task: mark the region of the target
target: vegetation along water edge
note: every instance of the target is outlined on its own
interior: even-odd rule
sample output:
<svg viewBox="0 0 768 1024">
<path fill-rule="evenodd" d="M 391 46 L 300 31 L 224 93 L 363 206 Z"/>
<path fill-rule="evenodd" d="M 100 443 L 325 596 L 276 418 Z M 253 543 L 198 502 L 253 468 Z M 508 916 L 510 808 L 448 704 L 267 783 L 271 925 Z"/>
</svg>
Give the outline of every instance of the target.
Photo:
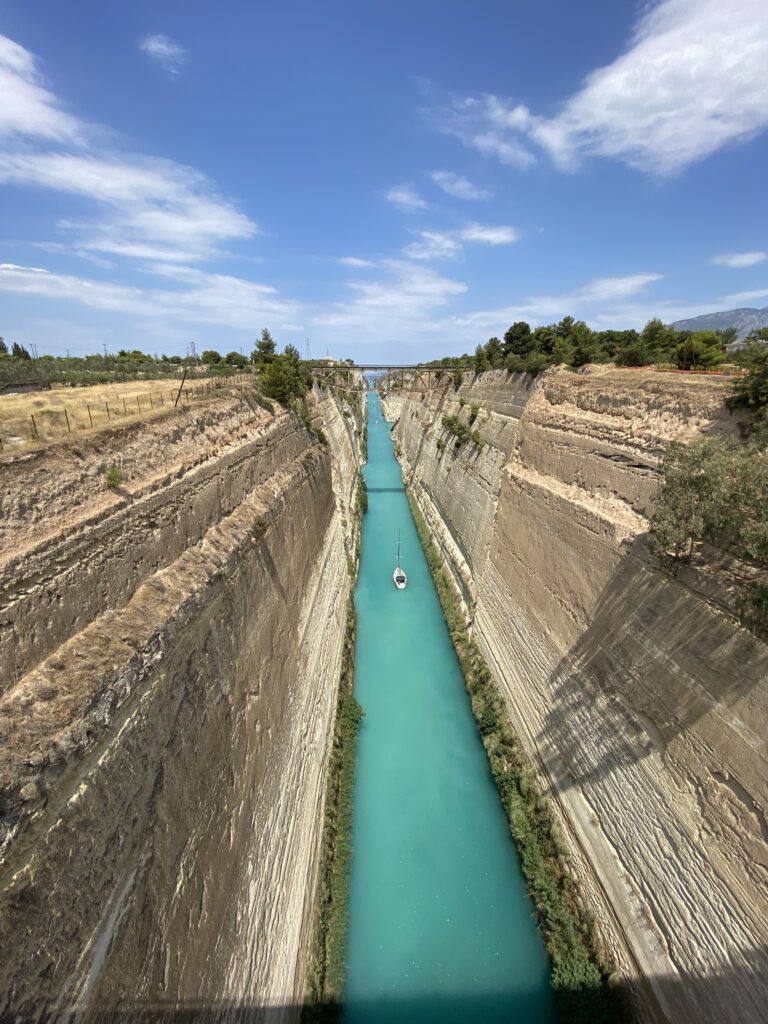
<svg viewBox="0 0 768 1024">
<path fill-rule="evenodd" d="M 551 979 L 562 1024 L 615 1024 L 630 1018 L 623 993 L 611 983 L 614 968 L 600 942 L 594 920 L 579 899 L 574 878 L 567 864 L 567 847 L 562 830 L 554 819 L 548 799 L 538 789 L 534 770 L 510 723 L 501 698 L 479 648 L 470 635 L 455 586 L 410 489 L 406 489 L 411 510 L 459 660 L 487 757 L 521 860 L 523 871 L 536 909 L 537 917 L 551 960 Z"/>
</svg>

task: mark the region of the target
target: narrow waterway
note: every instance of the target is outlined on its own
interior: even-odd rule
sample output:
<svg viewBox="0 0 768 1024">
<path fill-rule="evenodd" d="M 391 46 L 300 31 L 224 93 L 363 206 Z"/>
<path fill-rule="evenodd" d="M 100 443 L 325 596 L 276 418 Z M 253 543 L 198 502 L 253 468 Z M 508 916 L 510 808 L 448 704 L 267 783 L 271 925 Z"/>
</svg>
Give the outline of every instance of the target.
<svg viewBox="0 0 768 1024">
<path fill-rule="evenodd" d="M 546 1024 L 555 1020 L 546 953 L 534 920 L 517 855 L 489 769 L 454 650 L 408 505 L 390 435 L 375 393 L 368 393 L 368 464 L 365 471 L 370 509 L 363 521 L 361 566 L 355 597 L 358 616 L 354 691 L 365 712 L 359 738 L 355 791 L 345 1022 L 447 1023 L 472 1021 Z M 408 575 L 408 589 L 398 592 L 392 581 L 398 529 L 402 538 L 402 563 Z"/>
</svg>

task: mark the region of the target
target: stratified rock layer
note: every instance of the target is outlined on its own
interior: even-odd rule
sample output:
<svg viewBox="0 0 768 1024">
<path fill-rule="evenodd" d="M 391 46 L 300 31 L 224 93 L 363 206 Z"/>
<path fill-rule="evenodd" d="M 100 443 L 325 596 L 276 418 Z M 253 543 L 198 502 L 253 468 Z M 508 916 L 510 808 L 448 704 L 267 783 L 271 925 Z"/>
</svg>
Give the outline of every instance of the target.
<svg viewBox="0 0 768 1024">
<path fill-rule="evenodd" d="M 2 642 L 14 654 L 0 699 L 0 784 L 3 798 L 0 846 L 0 1018 L 30 1021 L 65 1018 L 73 1007 L 98 1020 L 131 1019 L 134 1013 L 194 1008 L 202 1020 L 223 1020 L 229 1007 L 291 1007 L 301 1001 L 311 919 L 327 760 L 341 659 L 345 609 L 356 540 L 350 502 L 355 490 L 361 412 L 320 393 L 312 397 L 314 418 L 325 427 L 329 444 L 320 444 L 295 415 L 279 410 L 269 415 L 245 394 L 99 440 L 97 448 L 62 446 L 0 465 L 5 517 Z M 103 469 L 116 462 L 123 465 L 126 484 L 117 495 L 104 490 Z M 39 525 L 30 532 L 22 505 L 32 500 Z M 53 523 L 38 511 L 47 501 L 57 512 Z M 22 476 L 27 496 L 17 496 L 17 472 Z"/>
<path fill-rule="evenodd" d="M 690 568 L 675 579 L 655 566 L 644 539 L 663 453 L 670 441 L 736 432 L 738 424 L 722 405 L 727 382 L 638 371 L 593 371 L 584 373 L 550 372 L 537 382 L 499 372 L 484 374 L 453 390 L 386 399 L 404 470 L 465 597 L 477 636 L 509 709 L 511 718 L 550 789 L 574 850 L 574 870 L 642 1017 L 673 1022 L 762 1022 L 768 1002 L 768 758 L 768 648 L 739 626 L 733 613 L 739 595 L 726 565 L 708 573 Z M 441 422 L 447 413 L 468 423 L 474 405 L 479 406 L 472 426 L 482 442 L 459 444 Z"/>
</svg>

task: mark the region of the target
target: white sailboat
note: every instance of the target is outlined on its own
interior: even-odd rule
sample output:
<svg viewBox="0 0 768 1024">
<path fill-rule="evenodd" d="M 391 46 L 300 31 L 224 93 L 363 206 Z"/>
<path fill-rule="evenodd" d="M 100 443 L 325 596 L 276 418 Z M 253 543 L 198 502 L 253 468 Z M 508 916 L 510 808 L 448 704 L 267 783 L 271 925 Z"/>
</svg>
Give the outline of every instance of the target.
<svg viewBox="0 0 768 1024">
<path fill-rule="evenodd" d="M 396 587 L 401 590 L 406 588 L 407 582 L 407 578 L 405 573 L 400 564 L 400 532 L 398 532 L 397 557 L 396 567 L 393 573 L 393 579 Z"/>
</svg>

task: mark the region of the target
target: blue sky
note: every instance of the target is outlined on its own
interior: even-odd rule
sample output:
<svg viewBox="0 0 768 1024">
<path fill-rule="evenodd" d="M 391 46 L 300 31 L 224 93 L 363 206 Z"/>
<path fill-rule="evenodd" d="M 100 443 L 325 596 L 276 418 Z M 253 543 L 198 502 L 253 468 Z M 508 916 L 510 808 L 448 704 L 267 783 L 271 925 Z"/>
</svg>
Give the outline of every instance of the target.
<svg viewBox="0 0 768 1024">
<path fill-rule="evenodd" d="M 768 8 L 764 0 L 661 0 L 657 2 L 530 0 L 469 3 L 463 0 L 181 3 L 0 0 L 0 335 L 57 354 L 139 347 L 151 352 L 184 353 L 187 347 L 249 350 L 262 327 L 316 355 L 405 361 L 470 350 L 517 319 L 541 324 L 571 313 L 598 327 L 641 326 L 653 314 L 669 320 L 722 308 L 768 305 L 765 169 L 768 165 Z"/>
</svg>

